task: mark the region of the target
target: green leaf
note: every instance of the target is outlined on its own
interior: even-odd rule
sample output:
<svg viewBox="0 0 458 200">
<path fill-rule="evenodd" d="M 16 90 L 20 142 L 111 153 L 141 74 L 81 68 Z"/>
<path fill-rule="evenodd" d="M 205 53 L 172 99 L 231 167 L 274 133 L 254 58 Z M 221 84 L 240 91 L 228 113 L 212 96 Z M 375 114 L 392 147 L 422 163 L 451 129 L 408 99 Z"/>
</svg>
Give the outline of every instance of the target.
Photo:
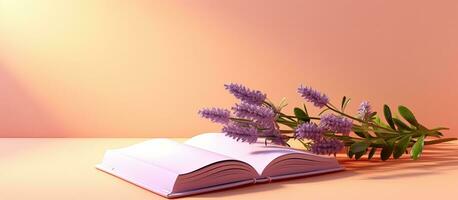
<svg viewBox="0 0 458 200">
<path fill-rule="evenodd" d="M 381 121 L 381 119 L 377 116 L 375 116 L 373 120 L 373 122 L 377 124 L 378 125 L 380 125 Z"/>
<path fill-rule="evenodd" d="M 420 136 L 412 147 L 411 152 L 411 158 L 415 160 L 416 160 L 420 157 L 423 150 L 424 142 L 424 135 L 423 135 L 421 136 Z"/>
<path fill-rule="evenodd" d="M 308 112 L 305 104 L 303 104 L 303 106 L 304 110 L 308 117 Z"/>
<path fill-rule="evenodd" d="M 384 107 L 384 115 L 387 122 L 392 129 L 396 130 L 393 120 L 392 116 L 391 111 L 388 105 L 385 104 Z"/>
<path fill-rule="evenodd" d="M 277 121 L 282 122 L 282 121 L 287 122 L 296 123 L 296 121 L 292 118 L 288 116 L 284 115 L 280 115 L 277 120 Z"/>
<path fill-rule="evenodd" d="M 370 160 L 373 156 L 375 153 L 377 148 L 376 147 L 372 147 L 372 148 L 368 155 L 368 159 Z"/>
<path fill-rule="evenodd" d="M 344 111 L 345 109 L 350 102 L 351 100 L 351 98 L 347 98 L 346 103 L 345 101 L 344 105 L 343 109 L 344 107 Z"/>
<path fill-rule="evenodd" d="M 371 143 L 381 145 L 386 145 L 387 144 L 385 140 L 382 138 L 376 138 L 374 139 L 373 140 L 372 138 Z"/>
<path fill-rule="evenodd" d="M 285 107 L 288 105 L 288 104 L 285 97 L 284 96 L 281 100 L 280 104 L 278 105 L 277 110 L 280 111 Z"/>
<path fill-rule="evenodd" d="M 412 130 L 412 128 L 407 125 L 400 120 L 396 118 L 393 118 L 393 122 L 395 123 L 399 130 Z"/>
<path fill-rule="evenodd" d="M 285 125 L 291 128 L 291 129 L 295 129 L 296 128 L 296 124 L 295 123 L 293 124 L 292 122 L 288 121 L 281 117 L 278 117 L 276 121 L 281 124 Z"/>
<path fill-rule="evenodd" d="M 364 132 L 368 130 L 367 125 L 366 127 L 360 126 L 362 125 L 357 125 L 355 124 L 352 128 L 353 132 L 354 131 Z"/>
<path fill-rule="evenodd" d="M 427 136 L 431 136 L 440 138 L 440 137 L 444 135 L 440 132 L 436 131 L 430 131 L 426 133 Z"/>
<path fill-rule="evenodd" d="M 436 131 L 439 136 L 443 136 L 443 133 L 438 131 Z"/>
<path fill-rule="evenodd" d="M 361 152 L 355 153 L 355 159 L 358 160 L 367 152 L 365 151 Z"/>
<path fill-rule="evenodd" d="M 300 108 L 296 107 L 295 109 L 294 107 L 294 113 L 298 120 L 301 121 L 306 122 L 310 121 L 310 120 L 307 114 Z"/>
<path fill-rule="evenodd" d="M 358 136 L 362 138 L 366 138 L 366 134 L 365 136 L 364 132 L 358 131 L 354 131 L 354 133 Z"/>
<path fill-rule="evenodd" d="M 381 121 L 380 117 L 376 116 L 372 118 L 372 122 L 378 125 L 386 128 L 390 128 L 389 125 L 388 125 Z"/>
<path fill-rule="evenodd" d="M 361 126 L 357 125 L 355 125 L 352 127 L 352 131 L 357 135 L 362 138 L 366 138 L 369 137 L 368 130 L 368 128 L 366 127 Z"/>
<path fill-rule="evenodd" d="M 406 135 L 408 136 L 403 136 L 396 144 L 394 148 L 393 157 L 396 159 L 400 158 L 405 152 L 411 139 L 411 135 Z"/>
<path fill-rule="evenodd" d="M 338 139 L 342 141 L 353 141 L 353 138 L 349 136 L 339 135 L 330 134 L 326 134 L 324 135 L 331 138 L 335 138 Z M 352 143 L 353 145 L 353 142 Z"/>
<path fill-rule="evenodd" d="M 322 110 L 318 115 L 320 116 L 325 112 L 331 109 L 328 108 L 326 108 Z"/>
<path fill-rule="evenodd" d="M 370 113 L 370 115 L 368 117 L 369 120 L 371 120 L 375 118 L 377 114 L 377 112 L 374 112 Z"/>
<path fill-rule="evenodd" d="M 398 107 L 398 110 L 401 116 L 407 121 L 414 126 L 417 127 L 419 126 L 419 124 L 412 112 L 406 107 L 401 105 L 401 106 Z"/>
<path fill-rule="evenodd" d="M 344 110 L 344 105 L 346 101 L 346 96 L 343 96 L 341 103 L 341 110 Z"/>
<path fill-rule="evenodd" d="M 388 142 L 382 149 L 381 153 L 380 156 L 381 154 L 381 159 L 384 161 L 388 159 L 389 159 L 389 158 L 393 152 L 393 150 L 394 144 L 392 142 Z"/>
<path fill-rule="evenodd" d="M 431 129 L 431 131 L 436 131 L 445 130 L 449 130 L 449 128 L 445 127 L 439 127 Z"/>
<path fill-rule="evenodd" d="M 365 152 L 369 145 L 368 141 L 359 141 L 361 142 L 356 142 L 351 145 L 350 147 L 350 151 L 354 153 L 355 153 L 355 155 L 358 153 L 365 153 Z"/>
<path fill-rule="evenodd" d="M 354 154 L 354 153 L 349 150 L 347 151 L 347 155 L 350 159 L 353 158 Z"/>
</svg>

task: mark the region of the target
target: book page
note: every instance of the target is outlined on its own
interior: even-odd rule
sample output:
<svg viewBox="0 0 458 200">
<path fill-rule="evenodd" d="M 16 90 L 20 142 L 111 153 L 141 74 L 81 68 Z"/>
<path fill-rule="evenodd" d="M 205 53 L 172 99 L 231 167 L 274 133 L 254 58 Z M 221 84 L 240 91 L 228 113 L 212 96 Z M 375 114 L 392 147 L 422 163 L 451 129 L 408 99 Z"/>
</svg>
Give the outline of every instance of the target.
<svg viewBox="0 0 458 200">
<path fill-rule="evenodd" d="M 282 146 L 270 144 L 266 146 L 264 142 L 260 142 L 251 144 L 237 141 L 231 138 L 226 136 L 222 133 L 206 133 L 193 137 L 184 143 L 190 145 L 228 156 L 247 163 L 254 167 L 258 173 L 260 175 L 268 164 L 277 157 L 293 153 L 297 153 L 306 154 L 305 152 L 288 148 Z"/>
<path fill-rule="evenodd" d="M 229 160 L 234 160 L 230 157 L 213 152 L 207 151 L 203 149 L 184 144 L 168 139 L 152 139 L 129 147 L 115 150 L 119 153 L 133 158 L 171 171 L 177 174 L 183 174 L 191 172 L 206 166 L 220 161 Z"/>
</svg>

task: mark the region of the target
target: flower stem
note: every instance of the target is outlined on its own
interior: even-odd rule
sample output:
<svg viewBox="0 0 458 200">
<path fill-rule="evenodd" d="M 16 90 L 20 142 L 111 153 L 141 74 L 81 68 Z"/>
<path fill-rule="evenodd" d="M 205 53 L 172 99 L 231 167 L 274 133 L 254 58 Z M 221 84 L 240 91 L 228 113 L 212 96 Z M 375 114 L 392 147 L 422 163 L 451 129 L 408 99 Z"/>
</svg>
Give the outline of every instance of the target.
<svg viewBox="0 0 458 200">
<path fill-rule="evenodd" d="M 253 121 L 248 119 L 238 118 L 231 117 L 228 119 L 241 122 L 251 122 Z"/>
<path fill-rule="evenodd" d="M 319 117 L 312 117 L 308 116 L 309 119 L 321 120 L 320 119 Z M 295 116 L 287 115 L 283 114 L 283 116 L 293 118 L 298 118 Z"/>
<path fill-rule="evenodd" d="M 295 133 L 295 131 L 293 130 L 278 130 L 282 133 Z"/>
<path fill-rule="evenodd" d="M 288 125 L 297 125 L 297 123 L 296 122 L 282 121 L 281 122 L 277 121 L 277 123 Z"/>
</svg>

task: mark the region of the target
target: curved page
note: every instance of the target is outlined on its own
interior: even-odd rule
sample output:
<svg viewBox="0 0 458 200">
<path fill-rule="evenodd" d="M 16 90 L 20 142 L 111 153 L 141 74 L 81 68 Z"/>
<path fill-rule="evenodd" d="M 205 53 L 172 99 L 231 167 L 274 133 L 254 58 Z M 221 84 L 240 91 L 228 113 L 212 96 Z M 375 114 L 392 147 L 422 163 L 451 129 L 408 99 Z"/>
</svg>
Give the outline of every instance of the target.
<svg viewBox="0 0 458 200">
<path fill-rule="evenodd" d="M 328 160 L 330 159 L 302 151 L 277 145 L 270 144 L 266 146 L 264 142 L 258 141 L 257 143 L 251 144 L 237 141 L 224 135 L 223 133 L 206 133 L 193 137 L 184 143 L 186 144 L 231 157 L 249 164 L 255 168 L 259 175 L 261 175 L 264 169 L 275 159 L 284 155 L 300 153 L 314 160 Z"/>
<path fill-rule="evenodd" d="M 227 156 L 197 148 L 196 147 L 184 144 L 168 139 L 153 139 L 129 147 L 117 150 L 119 153 L 168 170 L 177 174 L 184 174 L 189 173 L 211 164 L 214 163 L 226 160 L 234 160 Z"/>
</svg>

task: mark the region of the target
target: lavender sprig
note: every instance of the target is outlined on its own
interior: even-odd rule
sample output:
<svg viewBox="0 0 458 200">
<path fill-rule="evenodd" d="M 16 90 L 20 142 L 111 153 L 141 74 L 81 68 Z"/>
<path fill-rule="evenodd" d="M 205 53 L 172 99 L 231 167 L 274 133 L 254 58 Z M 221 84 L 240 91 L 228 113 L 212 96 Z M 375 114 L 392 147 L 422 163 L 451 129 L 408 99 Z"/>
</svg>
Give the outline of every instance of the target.
<svg viewBox="0 0 458 200">
<path fill-rule="evenodd" d="M 243 102 L 239 104 L 235 104 L 235 105 L 232 109 L 236 116 L 242 118 L 250 119 L 258 122 L 263 123 L 273 122 L 275 114 L 273 110 L 271 108 L 245 103 L 247 102 Z"/>
<path fill-rule="evenodd" d="M 218 108 L 205 108 L 198 111 L 198 115 L 199 113 L 201 116 L 201 117 L 209 119 L 213 122 L 224 124 L 228 123 L 230 120 L 230 111 L 226 109 Z"/>
<path fill-rule="evenodd" d="M 253 143 L 257 141 L 258 135 L 258 129 L 252 126 L 241 126 L 240 124 L 234 123 L 230 123 L 223 127 L 222 132 L 226 134 L 226 136 L 228 136 L 235 139 L 235 140 L 244 142 Z"/>
<path fill-rule="evenodd" d="M 238 99 L 249 104 L 257 105 L 261 105 L 265 100 L 266 98 L 266 94 L 263 94 L 261 91 L 249 89 L 242 85 L 231 83 L 232 84 L 228 84 L 224 85 L 226 89 Z"/>
<path fill-rule="evenodd" d="M 330 138 L 323 138 L 323 139 L 316 141 L 311 145 L 311 152 L 318 154 L 329 155 L 338 153 L 343 147 L 344 146 L 342 142 L 336 139 Z"/>
<path fill-rule="evenodd" d="M 360 105 L 358 109 L 358 115 L 361 119 L 365 120 L 369 120 L 368 119 L 372 113 L 372 111 L 370 103 L 367 101 L 363 101 Z"/>
<path fill-rule="evenodd" d="M 307 122 L 299 125 L 295 130 L 295 138 L 300 139 L 308 139 L 317 141 L 320 140 L 324 137 L 323 134 L 325 131 L 323 128 L 314 123 Z"/>
<path fill-rule="evenodd" d="M 331 132 L 340 133 L 341 133 L 345 135 L 349 134 L 352 129 L 353 123 L 352 125 L 352 120 L 345 118 L 341 116 L 337 116 L 333 114 L 326 114 L 322 116 L 320 122 L 319 126 Z"/>
<path fill-rule="evenodd" d="M 343 97 L 340 110 L 331 104 L 327 95 L 321 93 L 309 87 L 300 86 L 297 91 L 306 101 L 319 108 L 324 108 L 320 113 L 321 117 L 312 117 L 304 104 L 304 109 L 298 107 L 294 108 L 294 115 L 288 115 L 282 112 L 282 108 L 287 104 L 283 100 L 280 106 L 275 106 L 264 93 L 257 90 L 251 90 L 242 85 L 232 83 L 224 86 L 228 91 L 241 101 L 232 108 L 234 118 L 229 110 L 218 108 L 208 108 L 198 111 L 201 116 L 214 122 L 224 124 L 222 131 L 228 136 L 239 141 L 253 143 L 262 138 L 274 144 L 288 146 L 288 139 L 295 139 L 302 143 L 306 149 L 316 154 L 335 154 L 343 150 L 343 146 L 347 147 L 347 155 L 351 158 L 360 159 L 363 155 L 368 154 L 368 159 L 372 158 L 377 149 L 381 149 L 380 159 L 385 160 L 391 157 L 396 159 L 402 156 L 409 148 L 413 159 L 418 159 L 422 152 L 423 146 L 455 140 L 458 138 L 441 138 L 443 135 L 441 131 L 449 129 L 440 127 L 429 129 L 419 123 L 410 110 L 404 106 L 399 106 L 398 111 L 407 124 L 399 118 L 393 116 L 389 107 L 384 105 L 384 116 L 387 124 L 381 121 L 376 112 L 372 112 L 372 107 L 368 101 L 364 101 L 360 104 L 355 117 L 344 112 L 351 98 Z M 433 140 L 426 140 L 427 137 L 440 138 Z M 321 115 L 322 111 L 328 111 L 328 113 Z M 350 135 L 351 131 L 355 135 Z M 281 129 L 286 127 L 290 129 Z"/>
<path fill-rule="evenodd" d="M 314 106 L 321 108 L 325 106 L 325 105 L 329 103 L 329 99 L 325 94 L 321 94 L 321 93 L 315 90 L 310 87 L 304 87 L 301 85 L 298 89 L 298 93 L 306 100 L 309 102 L 311 102 L 315 105 Z"/>
</svg>

